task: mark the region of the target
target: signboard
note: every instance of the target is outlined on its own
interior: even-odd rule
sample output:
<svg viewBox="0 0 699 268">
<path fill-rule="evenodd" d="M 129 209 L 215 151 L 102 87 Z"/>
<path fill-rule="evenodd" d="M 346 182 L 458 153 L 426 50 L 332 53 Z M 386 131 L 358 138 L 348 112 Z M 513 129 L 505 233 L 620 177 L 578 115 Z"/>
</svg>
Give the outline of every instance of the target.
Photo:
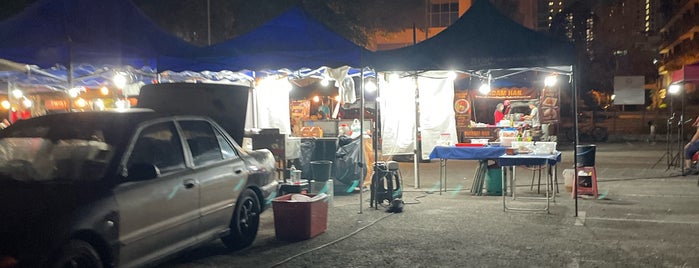
<svg viewBox="0 0 699 268">
<path fill-rule="evenodd" d="M 644 76 L 614 76 L 614 93 L 615 95 L 614 104 L 619 105 L 645 105 L 645 81 Z"/>
<path fill-rule="evenodd" d="M 473 90 L 473 94 L 474 98 L 502 99 L 502 100 L 525 99 L 532 99 L 538 97 L 538 91 L 532 88 L 522 87 L 512 87 L 510 88 L 496 88 L 492 89 L 490 93 L 486 95 L 482 95 L 475 90 Z"/>
</svg>

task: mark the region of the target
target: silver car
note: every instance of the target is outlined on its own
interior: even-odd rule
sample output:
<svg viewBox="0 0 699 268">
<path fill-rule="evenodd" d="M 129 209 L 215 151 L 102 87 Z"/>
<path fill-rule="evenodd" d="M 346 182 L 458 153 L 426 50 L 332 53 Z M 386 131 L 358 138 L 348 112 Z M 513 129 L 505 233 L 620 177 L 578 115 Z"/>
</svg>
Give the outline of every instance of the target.
<svg viewBox="0 0 699 268">
<path fill-rule="evenodd" d="M 152 264 L 185 249 L 219 238 L 230 248 L 239 249 L 249 246 L 255 239 L 258 229 L 260 213 L 264 211 L 278 186 L 274 174 L 275 163 L 272 154 L 266 149 L 245 153 L 217 123 L 207 117 L 166 115 L 143 109 L 133 109 L 125 112 L 108 111 L 53 114 L 20 121 L 0 131 L 0 246 L 0 267 L 131 267 Z"/>
</svg>

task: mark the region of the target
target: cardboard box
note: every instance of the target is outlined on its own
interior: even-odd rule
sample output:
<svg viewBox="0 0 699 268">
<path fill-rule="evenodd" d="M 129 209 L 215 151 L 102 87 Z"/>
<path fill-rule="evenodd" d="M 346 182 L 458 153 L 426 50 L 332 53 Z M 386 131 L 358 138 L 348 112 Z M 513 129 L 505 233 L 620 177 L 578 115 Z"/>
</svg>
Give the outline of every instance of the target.
<svg viewBox="0 0 699 268">
<path fill-rule="evenodd" d="M 272 205 L 274 217 L 275 233 L 277 239 L 288 241 L 297 241 L 309 239 L 323 233 L 327 228 L 327 224 L 328 205 L 327 198 L 320 199 L 312 202 L 307 202 L 291 201 L 292 194 L 287 194 L 273 199 Z M 310 194 L 306 196 L 312 197 L 316 195 Z"/>
</svg>

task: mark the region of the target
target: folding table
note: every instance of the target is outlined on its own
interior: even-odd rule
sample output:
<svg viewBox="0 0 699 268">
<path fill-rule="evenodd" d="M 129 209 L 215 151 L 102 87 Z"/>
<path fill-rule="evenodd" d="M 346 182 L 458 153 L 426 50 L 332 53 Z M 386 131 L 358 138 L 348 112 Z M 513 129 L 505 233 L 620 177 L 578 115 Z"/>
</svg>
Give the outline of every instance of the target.
<svg viewBox="0 0 699 268">
<path fill-rule="evenodd" d="M 505 153 L 507 147 L 495 147 L 443 146 L 436 146 L 430 154 L 430 159 L 440 159 L 440 193 L 447 190 L 447 159 L 460 160 L 479 160 L 479 165 L 474 176 L 474 181 L 471 189 L 471 193 L 481 195 L 483 182 L 487 171 L 487 159 L 497 159 Z"/>
<path fill-rule="evenodd" d="M 498 162 L 501 167 L 502 176 L 503 206 L 503 211 L 511 210 L 530 211 L 544 211 L 549 212 L 551 196 L 550 195 L 550 184 L 551 180 L 555 180 L 552 176 L 556 176 L 557 172 L 557 165 L 561 160 L 561 152 L 556 151 L 552 154 L 523 154 L 511 155 L 503 154 L 498 158 Z M 505 183 L 506 179 L 505 172 L 506 168 L 512 167 L 513 171 L 510 173 L 512 177 L 511 186 L 511 191 L 513 199 L 515 198 L 515 187 L 516 173 L 514 172 L 514 167 L 523 165 L 534 166 L 536 165 L 541 166 L 546 165 L 549 178 L 546 179 L 546 192 L 545 197 L 519 197 L 525 199 L 546 200 L 546 206 L 542 208 L 524 208 L 508 207 L 506 200 L 506 188 Z M 555 168 L 551 173 L 551 167 Z M 553 196 L 555 202 L 555 193 Z"/>
</svg>

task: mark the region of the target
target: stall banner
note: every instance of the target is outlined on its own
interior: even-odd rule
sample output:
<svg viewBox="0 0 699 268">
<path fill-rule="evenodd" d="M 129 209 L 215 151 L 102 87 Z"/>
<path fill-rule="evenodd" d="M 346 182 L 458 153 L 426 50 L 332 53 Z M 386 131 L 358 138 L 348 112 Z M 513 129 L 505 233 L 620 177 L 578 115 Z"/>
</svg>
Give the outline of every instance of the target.
<svg viewBox="0 0 699 268">
<path fill-rule="evenodd" d="M 495 88 L 490 91 L 490 93 L 483 95 L 478 92 L 478 90 L 471 90 L 473 99 L 479 98 L 498 99 L 508 100 L 529 99 L 534 99 L 538 97 L 539 93 L 536 89 L 532 88 L 524 87 L 512 87 L 508 88 Z"/>
<path fill-rule="evenodd" d="M 472 100 L 469 95 L 469 91 L 455 91 L 454 96 L 454 106 L 456 126 L 457 133 L 462 133 L 468 129 L 469 124 L 471 120 L 472 106 Z"/>
</svg>

